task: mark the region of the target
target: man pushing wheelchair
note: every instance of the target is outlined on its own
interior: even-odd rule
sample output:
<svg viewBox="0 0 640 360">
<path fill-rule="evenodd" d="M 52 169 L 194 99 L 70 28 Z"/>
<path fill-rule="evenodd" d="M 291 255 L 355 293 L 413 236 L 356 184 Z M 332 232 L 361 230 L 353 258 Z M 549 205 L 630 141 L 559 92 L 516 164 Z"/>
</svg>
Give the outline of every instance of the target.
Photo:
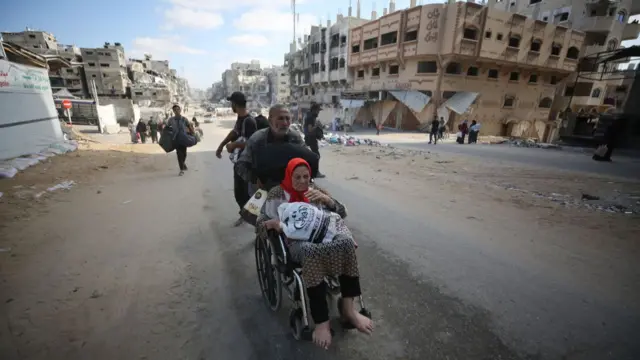
<svg viewBox="0 0 640 360">
<path fill-rule="evenodd" d="M 329 306 L 326 294 L 331 293 L 332 281 L 338 284 L 341 297 L 337 303 L 343 325 L 347 328 L 354 328 L 365 334 L 371 334 L 373 327 L 369 312 L 363 308 L 355 243 L 352 234 L 345 224 L 346 208 L 323 189 L 314 184 L 312 179 L 317 173 L 318 156 L 306 147 L 299 134 L 289 130 L 291 115 L 284 106 L 276 105 L 269 110 L 270 128 L 257 131 L 247 142 L 245 149 L 238 160 L 236 169 L 244 180 L 268 192 L 256 222 L 256 259 L 259 269 L 265 261 L 259 262 L 259 252 L 270 252 L 267 276 L 274 273 L 270 267 L 278 269 L 275 281 L 261 281 L 264 293 L 274 290 L 281 293 L 281 289 L 265 289 L 264 287 L 279 287 L 293 284 L 293 293 L 302 292 L 307 294 L 298 294 L 297 301 L 300 308 L 291 313 L 303 318 L 304 330 L 308 328 L 307 307 L 315 325 L 311 337 L 315 344 L 326 349 L 331 345 L 332 333 L 329 322 Z M 355 298 L 360 298 L 361 311 L 355 309 Z M 282 268 L 279 264 L 288 260 L 294 265 Z M 285 254 L 275 255 L 280 247 L 284 248 Z M 279 303 L 271 309 L 277 310 Z M 277 235 L 274 243 L 274 231 Z M 292 327 L 296 319 L 292 318 Z M 301 278 L 297 283 L 294 278 Z"/>
</svg>

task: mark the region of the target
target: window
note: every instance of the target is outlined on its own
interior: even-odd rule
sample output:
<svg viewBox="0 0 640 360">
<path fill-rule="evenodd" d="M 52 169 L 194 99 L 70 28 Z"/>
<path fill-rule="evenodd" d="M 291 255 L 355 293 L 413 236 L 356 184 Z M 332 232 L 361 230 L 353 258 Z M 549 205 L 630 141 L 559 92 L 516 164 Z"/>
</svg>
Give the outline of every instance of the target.
<svg viewBox="0 0 640 360">
<path fill-rule="evenodd" d="M 510 74 L 509 81 L 519 81 L 519 73 L 517 72 L 511 72 Z"/>
<path fill-rule="evenodd" d="M 554 56 L 560 56 L 561 50 L 562 48 L 560 44 L 554 43 L 551 47 L 551 55 Z"/>
<path fill-rule="evenodd" d="M 135 95 L 140 96 L 144 95 L 143 94 L 143 92 L 135 92 Z"/>
<path fill-rule="evenodd" d="M 563 22 L 568 20 L 569 14 L 568 12 L 564 12 L 564 13 L 559 14 L 559 22 Z"/>
<path fill-rule="evenodd" d="M 567 50 L 567 54 L 566 57 L 570 59 L 578 59 L 579 55 L 579 50 L 575 47 L 571 47 Z"/>
<path fill-rule="evenodd" d="M 340 58 L 339 61 L 339 68 L 345 68 L 345 60 L 344 58 Z"/>
<path fill-rule="evenodd" d="M 383 34 L 382 33 L 381 39 L 381 43 L 380 41 L 381 46 L 383 46 L 397 43 L 397 31 L 393 31 L 395 32 L 391 32 Z"/>
<path fill-rule="evenodd" d="M 592 91 L 591 96 L 593 98 L 599 98 L 601 94 L 601 90 L 598 88 L 597 88 Z"/>
<path fill-rule="evenodd" d="M 543 16 L 542 21 L 547 22 L 548 22 L 548 16 Z"/>
<path fill-rule="evenodd" d="M 479 74 L 479 69 L 476 67 L 473 66 L 469 67 L 467 72 L 467 76 L 478 76 Z"/>
<path fill-rule="evenodd" d="M 502 41 L 503 39 L 503 35 L 502 33 L 498 33 L 496 36 L 496 38 L 498 41 Z"/>
<path fill-rule="evenodd" d="M 103 78 L 109 77 L 108 76 L 108 74 L 104 73 L 102 74 Z"/>
<path fill-rule="evenodd" d="M 389 68 L 388 74 L 391 75 L 395 75 L 399 74 L 399 65 L 390 65 Z"/>
<path fill-rule="evenodd" d="M 29 38 L 34 39 L 37 37 L 33 34 L 29 34 Z"/>
<path fill-rule="evenodd" d="M 529 4 L 532 5 L 540 2 L 543 0 L 530 0 Z"/>
<path fill-rule="evenodd" d="M 498 77 L 498 70 L 494 69 L 490 69 L 488 72 L 488 78 L 497 79 Z"/>
<path fill-rule="evenodd" d="M 477 30 L 474 28 L 465 28 L 463 32 L 463 38 L 473 40 L 477 40 Z"/>
<path fill-rule="evenodd" d="M 95 63 L 91 62 L 90 62 L 86 64 L 89 66 L 92 67 L 96 66 L 95 65 Z"/>
<path fill-rule="evenodd" d="M 617 41 L 616 39 L 612 39 L 608 41 L 607 46 L 607 50 L 615 50 L 617 47 Z"/>
<path fill-rule="evenodd" d="M 93 55 L 93 51 L 86 51 L 86 55 Z"/>
<path fill-rule="evenodd" d="M 418 30 L 413 30 L 405 33 L 404 40 L 405 42 L 418 40 L 417 39 L 418 35 Z"/>
<path fill-rule="evenodd" d="M 574 87 L 570 86 L 567 86 L 565 89 L 564 96 L 572 96 L 574 93 Z"/>
<path fill-rule="evenodd" d="M 514 106 L 515 102 L 515 97 L 513 96 L 508 95 L 504 97 L 503 107 L 506 108 L 511 108 Z"/>
<path fill-rule="evenodd" d="M 419 61 L 417 65 L 417 73 L 437 73 L 437 63 L 434 61 Z"/>
<path fill-rule="evenodd" d="M 337 70 L 339 66 L 339 59 L 336 57 L 330 59 L 330 70 Z"/>
<path fill-rule="evenodd" d="M 66 72 L 70 74 L 73 74 L 74 73 L 74 69 L 66 69 Z"/>
<path fill-rule="evenodd" d="M 342 35 L 340 39 L 341 45 L 342 45 L 346 44 L 347 40 L 347 38 L 344 34 L 343 37 Z"/>
<path fill-rule="evenodd" d="M 360 45 L 353 45 L 352 48 L 352 53 L 359 53 L 360 51 Z"/>
<path fill-rule="evenodd" d="M 357 78 L 361 79 L 364 78 L 364 70 L 358 70 L 357 73 Z"/>
<path fill-rule="evenodd" d="M 92 74 L 92 77 L 95 78 L 97 77 L 96 74 Z"/>
<path fill-rule="evenodd" d="M 508 46 L 514 48 L 519 48 L 520 42 L 520 37 L 518 36 L 510 36 L 508 43 Z"/>
<path fill-rule="evenodd" d="M 534 39 L 531 44 L 530 47 L 530 51 L 535 52 L 540 52 L 542 42 L 538 39 Z"/>
<path fill-rule="evenodd" d="M 456 94 L 456 91 L 443 91 L 442 96 L 443 99 L 448 99 L 452 97 Z"/>
<path fill-rule="evenodd" d="M 374 49 L 378 47 L 378 39 L 377 37 L 375 38 L 368 39 L 364 41 L 364 48 L 365 52 L 367 50 Z"/>
<path fill-rule="evenodd" d="M 485 38 L 490 39 L 492 36 L 492 32 L 490 31 L 486 31 L 485 34 Z"/>
<path fill-rule="evenodd" d="M 529 78 L 529 81 L 527 81 L 531 84 L 537 83 L 538 81 L 538 75 L 536 74 L 531 74 Z"/>
<path fill-rule="evenodd" d="M 102 63 L 101 62 L 100 67 L 107 68 L 105 67 L 110 67 L 110 65 L 108 64 Z"/>
<path fill-rule="evenodd" d="M 379 77 L 380 75 L 380 68 L 378 67 L 372 69 L 372 77 Z"/>
<path fill-rule="evenodd" d="M 456 62 L 452 62 L 448 64 L 445 70 L 445 73 L 450 74 L 459 74 L 463 71 L 460 69 L 462 69 L 460 64 Z"/>
<path fill-rule="evenodd" d="M 548 97 L 545 97 L 541 99 L 538 106 L 540 108 L 551 108 L 552 103 L 552 99 Z"/>
</svg>

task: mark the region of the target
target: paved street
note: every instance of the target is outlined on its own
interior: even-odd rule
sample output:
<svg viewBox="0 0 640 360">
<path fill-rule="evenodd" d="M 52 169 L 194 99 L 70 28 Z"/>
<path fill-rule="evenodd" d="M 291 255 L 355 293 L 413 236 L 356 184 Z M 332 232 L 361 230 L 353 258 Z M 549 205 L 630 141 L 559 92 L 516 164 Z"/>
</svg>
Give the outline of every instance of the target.
<svg viewBox="0 0 640 360">
<path fill-rule="evenodd" d="M 14 255 L 1 252 L 0 359 L 110 359 L 214 359 L 218 360 L 325 359 L 375 360 L 444 359 L 639 359 L 640 353 L 636 330 L 640 327 L 640 310 L 638 246 L 628 238 L 603 238 L 604 230 L 543 222 L 525 209 L 504 204 L 486 205 L 432 184 L 420 191 L 380 187 L 370 183 L 345 180 L 346 169 L 329 149 L 323 149 L 323 170 L 329 177 L 319 182 L 349 208 L 348 222 L 360 245 L 358 253 L 366 299 L 376 321 L 376 332 L 370 339 L 355 333 L 339 334 L 328 352 L 291 339 L 287 324 L 287 305 L 275 316 L 263 305 L 256 277 L 252 228 L 231 226 L 237 215 L 232 194 L 231 164 L 226 157 L 219 161 L 212 153 L 226 130 L 205 124 L 205 140 L 188 154 L 189 173 L 178 178 L 175 156 L 155 153 L 117 171 L 110 168 L 103 176 L 52 199 L 38 216 L 4 228 Z M 453 145 L 438 145 L 438 151 L 467 151 Z M 526 150 L 553 155 L 540 149 L 517 149 L 507 160 Z"/>
</svg>

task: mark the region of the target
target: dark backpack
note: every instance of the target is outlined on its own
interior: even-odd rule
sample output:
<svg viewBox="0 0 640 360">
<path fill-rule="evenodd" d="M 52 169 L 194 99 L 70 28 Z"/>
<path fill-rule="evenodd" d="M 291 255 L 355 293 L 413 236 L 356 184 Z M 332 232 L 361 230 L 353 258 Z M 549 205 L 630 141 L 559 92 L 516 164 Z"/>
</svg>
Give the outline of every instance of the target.
<svg viewBox="0 0 640 360">
<path fill-rule="evenodd" d="M 270 127 L 270 125 L 268 119 L 262 115 L 257 115 L 259 116 L 255 117 L 257 129 L 258 130 Z"/>
</svg>

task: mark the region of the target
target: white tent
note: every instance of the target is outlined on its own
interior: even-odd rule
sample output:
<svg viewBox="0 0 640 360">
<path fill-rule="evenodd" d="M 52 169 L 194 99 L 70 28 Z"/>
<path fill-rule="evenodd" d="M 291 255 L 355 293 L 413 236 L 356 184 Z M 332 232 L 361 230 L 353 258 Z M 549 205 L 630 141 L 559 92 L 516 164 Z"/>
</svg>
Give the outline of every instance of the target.
<svg viewBox="0 0 640 360">
<path fill-rule="evenodd" d="M 54 103 L 47 70 L 18 64 L 4 60 L 0 60 L 0 107 L 1 111 L 0 116 L 0 160 L 36 153 L 48 147 L 53 143 L 63 140 L 63 136 L 56 108 Z"/>
</svg>

